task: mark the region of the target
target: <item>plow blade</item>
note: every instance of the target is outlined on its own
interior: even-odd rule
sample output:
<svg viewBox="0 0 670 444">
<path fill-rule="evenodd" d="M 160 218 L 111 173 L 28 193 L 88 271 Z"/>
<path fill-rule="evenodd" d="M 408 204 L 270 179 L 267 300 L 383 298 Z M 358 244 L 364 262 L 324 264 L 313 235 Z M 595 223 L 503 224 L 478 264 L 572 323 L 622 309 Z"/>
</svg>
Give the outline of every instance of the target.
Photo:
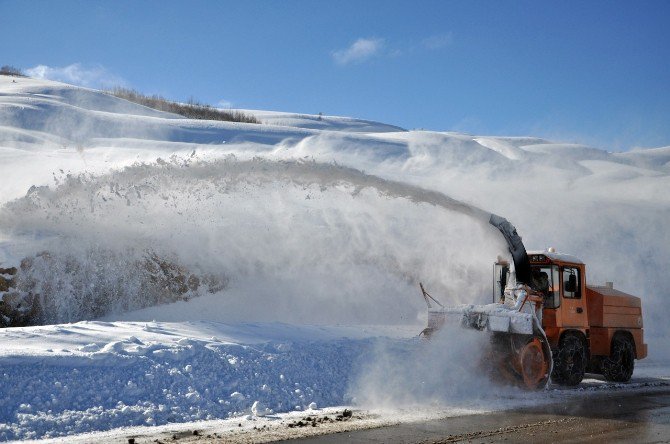
<svg viewBox="0 0 670 444">
<path fill-rule="evenodd" d="M 546 387 L 552 367 L 552 355 L 547 339 L 536 318 L 532 313 L 517 311 L 502 304 L 491 304 L 487 305 L 466 305 L 455 307 L 430 307 L 428 313 L 428 326 L 421 334 L 427 339 L 444 325 L 459 325 L 464 328 L 473 329 L 484 332 L 490 335 L 488 350 L 482 350 L 482 364 L 493 380 L 499 380 L 528 389 L 534 390 Z"/>
</svg>

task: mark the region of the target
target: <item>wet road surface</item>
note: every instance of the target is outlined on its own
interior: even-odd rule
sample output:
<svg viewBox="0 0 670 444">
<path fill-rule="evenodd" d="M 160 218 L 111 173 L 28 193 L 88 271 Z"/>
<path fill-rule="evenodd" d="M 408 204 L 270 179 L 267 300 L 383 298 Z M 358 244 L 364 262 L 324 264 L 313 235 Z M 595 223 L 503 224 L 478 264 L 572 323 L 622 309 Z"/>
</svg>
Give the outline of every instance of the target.
<svg viewBox="0 0 670 444">
<path fill-rule="evenodd" d="M 567 400 L 563 403 L 525 408 L 509 411 L 456 417 L 411 424 L 404 424 L 388 427 L 312 437 L 289 441 L 293 443 L 419 443 L 449 443 L 458 442 L 491 443 L 503 442 L 510 443 L 604 443 L 622 442 L 651 443 L 670 442 L 670 388 L 647 393 L 611 392 Z"/>
</svg>

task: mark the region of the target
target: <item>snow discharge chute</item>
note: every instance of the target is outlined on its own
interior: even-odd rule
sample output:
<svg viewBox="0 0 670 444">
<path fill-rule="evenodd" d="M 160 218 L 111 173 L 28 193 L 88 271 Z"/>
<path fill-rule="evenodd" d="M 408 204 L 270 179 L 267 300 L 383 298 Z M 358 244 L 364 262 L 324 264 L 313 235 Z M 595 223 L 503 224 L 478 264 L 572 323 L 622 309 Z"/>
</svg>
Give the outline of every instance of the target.
<svg viewBox="0 0 670 444">
<path fill-rule="evenodd" d="M 531 271 L 530 262 L 521 238 L 517 233 L 516 228 L 508 221 L 505 218 L 491 213 L 489 221 L 490 224 L 499 229 L 507 242 L 510 253 L 512 256 L 515 268 L 517 282 L 531 284 Z"/>
</svg>

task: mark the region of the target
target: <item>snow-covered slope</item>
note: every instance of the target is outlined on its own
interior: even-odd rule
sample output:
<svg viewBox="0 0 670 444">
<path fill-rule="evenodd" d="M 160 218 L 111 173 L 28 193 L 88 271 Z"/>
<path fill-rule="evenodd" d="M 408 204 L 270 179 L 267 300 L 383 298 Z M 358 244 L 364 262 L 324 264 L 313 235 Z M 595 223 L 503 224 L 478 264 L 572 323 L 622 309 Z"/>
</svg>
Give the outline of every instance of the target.
<svg viewBox="0 0 670 444">
<path fill-rule="evenodd" d="M 487 391 L 486 383 L 453 364 L 454 353 L 419 355 L 421 366 L 402 366 L 418 345 L 406 337 L 420 329 L 425 309 L 416 289 L 419 280 L 446 303 L 484 303 L 490 300 L 490 263 L 506 249 L 494 232 L 473 220 L 469 205 L 502 215 L 516 225 L 530 250 L 553 246 L 583 259 L 591 282 L 615 281 L 615 287 L 641 296 L 651 359 L 666 359 L 668 281 L 664 273 L 670 260 L 670 178 L 668 148 L 614 153 L 530 137 L 477 136 L 448 132 L 406 131 L 390 125 L 349 118 L 252 111 L 262 125 L 191 120 L 151 110 L 102 93 L 48 81 L 0 76 L 0 267 L 9 267 L 47 250 L 51 259 L 34 276 L 52 297 L 53 316 L 61 322 L 81 321 L 86 298 L 111 294 L 116 302 L 102 321 L 1 331 L 0 376 L 7 380 L 0 392 L 0 440 L 50 436 L 142 423 L 155 424 L 249 413 L 255 400 L 277 411 L 349 402 L 388 404 L 433 400 L 449 408 L 474 395 L 484 408 L 505 403 Z M 198 273 L 224 275 L 226 284 L 220 292 L 189 294 L 190 300 L 128 312 L 143 295 L 135 273 L 139 257 L 152 250 Z M 337 324 L 388 324 L 394 329 L 375 327 L 358 334 L 331 327 Z M 421 389 L 408 377 L 422 371 L 441 376 Z M 391 376 L 374 363 L 391 363 L 400 370 Z M 395 392 L 377 382 L 393 377 Z M 377 379 L 364 378 L 355 368 L 366 370 Z M 460 342 L 447 348 L 458 354 Z"/>
<path fill-rule="evenodd" d="M 400 127 L 367 120 L 357 119 L 345 117 L 321 115 L 290 113 L 285 112 L 254 110 L 240 110 L 246 113 L 252 114 L 256 117 L 264 124 L 281 126 L 322 130 L 331 131 L 339 131 L 361 133 L 376 133 L 406 131 Z"/>
</svg>

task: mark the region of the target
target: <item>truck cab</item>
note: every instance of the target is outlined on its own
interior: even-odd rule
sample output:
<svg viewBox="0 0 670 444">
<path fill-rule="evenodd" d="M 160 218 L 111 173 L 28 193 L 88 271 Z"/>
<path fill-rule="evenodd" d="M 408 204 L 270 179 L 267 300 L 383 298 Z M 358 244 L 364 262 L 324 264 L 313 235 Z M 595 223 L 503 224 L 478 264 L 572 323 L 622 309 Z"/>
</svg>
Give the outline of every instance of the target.
<svg viewBox="0 0 670 444">
<path fill-rule="evenodd" d="M 531 266 L 532 286 L 543 295 L 544 299 L 542 314 L 542 325 L 552 348 L 556 348 L 561 335 L 567 331 L 580 331 L 587 339 L 589 331 L 588 308 L 586 292 L 586 281 L 585 264 L 576 257 L 551 251 L 529 251 L 528 255 Z"/>
</svg>

